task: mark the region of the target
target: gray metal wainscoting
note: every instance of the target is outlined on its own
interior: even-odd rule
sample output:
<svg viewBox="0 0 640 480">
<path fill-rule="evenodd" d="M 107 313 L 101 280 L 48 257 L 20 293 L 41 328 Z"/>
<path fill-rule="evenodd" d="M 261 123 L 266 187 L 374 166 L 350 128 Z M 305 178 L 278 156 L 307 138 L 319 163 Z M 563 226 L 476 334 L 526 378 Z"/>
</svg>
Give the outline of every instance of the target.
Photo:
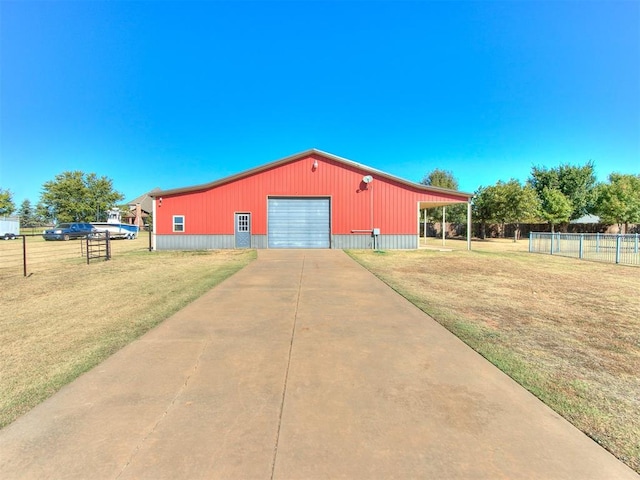
<svg viewBox="0 0 640 480">
<path fill-rule="evenodd" d="M 252 248 L 259 249 L 264 249 L 268 247 L 268 236 L 266 235 L 252 235 Z"/>
<path fill-rule="evenodd" d="M 418 249 L 418 239 L 417 235 L 380 235 L 378 239 L 377 249 Z"/>
<path fill-rule="evenodd" d="M 231 249 L 235 248 L 235 239 L 234 235 L 156 235 L 156 246 L 157 250 L 197 250 L 220 249 Z"/>
<path fill-rule="evenodd" d="M 339 249 L 373 249 L 373 236 L 365 234 L 355 234 L 353 235 L 332 235 L 332 248 Z M 379 235 L 378 240 L 377 249 L 418 249 L 417 235 Z"/>
<path fill-rule="evenodd" d="M 156 235 L 156 250 L 197 250 L 220 249 L 235 249 L 235 235 Z M 332 248 L 339 249 L 373 249 L 373 239 L 372 235 L 353 234 L 355 235 L 332 235 Z M 417 235 L 379 235 L 377 249 L 417 249 Z M 252 248 L 267 248 L 268 244 L 267 235 L 252 235 Z"/>
<path fill-rule="evenodd" d="M 361 234 L 357 234 L 353 235 L 332 235 L 332 248 L 337 249 L 371 249 L 373 244 L 373 239 L 371 235 Z"/>
</svg>

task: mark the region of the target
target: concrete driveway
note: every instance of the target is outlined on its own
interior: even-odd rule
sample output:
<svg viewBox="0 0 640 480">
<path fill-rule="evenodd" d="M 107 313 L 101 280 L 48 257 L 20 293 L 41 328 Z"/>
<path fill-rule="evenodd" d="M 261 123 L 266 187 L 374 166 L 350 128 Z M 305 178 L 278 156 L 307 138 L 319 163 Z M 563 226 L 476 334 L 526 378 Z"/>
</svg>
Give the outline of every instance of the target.
<svg viewBox="0 0 640 480">
<path fill-rule="evenodd" d="M 257 260 L 0 432 L 0 478 L 183 479 L 431 478 L 638 479 L 637 475 L 344 254 L 335 250 L 301 251 L 262 250 Z"/>
</svg>

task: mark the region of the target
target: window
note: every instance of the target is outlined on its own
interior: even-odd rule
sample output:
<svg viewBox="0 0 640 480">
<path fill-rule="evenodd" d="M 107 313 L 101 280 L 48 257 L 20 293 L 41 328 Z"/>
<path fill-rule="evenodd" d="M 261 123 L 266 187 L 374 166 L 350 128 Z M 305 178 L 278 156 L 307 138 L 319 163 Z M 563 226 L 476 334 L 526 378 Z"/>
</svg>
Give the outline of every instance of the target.
<svg viewBox="0 0 640 480">
<path fill-rule="evenodd" d="M 184 232 L 185 230 L 185 217 L 182 215 L 174 215 L 173 218 L 173 232 Z"/>
<path fill-rule="evenodd" d="M 248 232 L 250 231 L 249 222 L 249 218 L 250 218 L 248 214 L 239 214 L 237 218 L 238 218 L 238 222 L 237 229 L 238 232 Z"/>
</svg>

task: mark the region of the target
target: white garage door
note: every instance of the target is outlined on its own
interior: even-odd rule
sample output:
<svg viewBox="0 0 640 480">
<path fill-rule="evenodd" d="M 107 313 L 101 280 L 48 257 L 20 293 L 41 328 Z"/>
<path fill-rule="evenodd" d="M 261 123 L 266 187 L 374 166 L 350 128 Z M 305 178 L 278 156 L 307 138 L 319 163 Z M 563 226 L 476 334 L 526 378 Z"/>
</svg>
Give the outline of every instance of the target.
<svg viewBox="0 0 640 480">
<path fill-rule="evenodd" d="M 330 248 L 330 202 L 328 198 L 268 198 L 268 248 Z"/>
</svg>

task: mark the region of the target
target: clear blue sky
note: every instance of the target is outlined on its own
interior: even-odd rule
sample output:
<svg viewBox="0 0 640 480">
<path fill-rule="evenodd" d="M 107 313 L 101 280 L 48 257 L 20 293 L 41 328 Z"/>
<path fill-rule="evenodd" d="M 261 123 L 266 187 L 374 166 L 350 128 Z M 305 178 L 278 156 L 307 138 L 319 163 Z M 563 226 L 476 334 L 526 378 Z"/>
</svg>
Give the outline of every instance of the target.
<svg viewBox="0 0 640 480">
<path fill-rule="evenodd" d="M 12 190 L 17 206 L 26 198 L 37 203 L 43 183 L 70 169 L 109 176 L 128 201 L 158 186 L 164 189 L 209 182 L 314 147 L 416 182 L 435 167 L 452 171 L 464 192 L 512 178 L 527 180 L 532 166 L 582 165 L 591 159 L 602 182 L 611 171 L 640 174 L 640 2 L 630 1 L 268 1 L 15 1 L 0 0 L 0 187 Z"/>
</svg>

